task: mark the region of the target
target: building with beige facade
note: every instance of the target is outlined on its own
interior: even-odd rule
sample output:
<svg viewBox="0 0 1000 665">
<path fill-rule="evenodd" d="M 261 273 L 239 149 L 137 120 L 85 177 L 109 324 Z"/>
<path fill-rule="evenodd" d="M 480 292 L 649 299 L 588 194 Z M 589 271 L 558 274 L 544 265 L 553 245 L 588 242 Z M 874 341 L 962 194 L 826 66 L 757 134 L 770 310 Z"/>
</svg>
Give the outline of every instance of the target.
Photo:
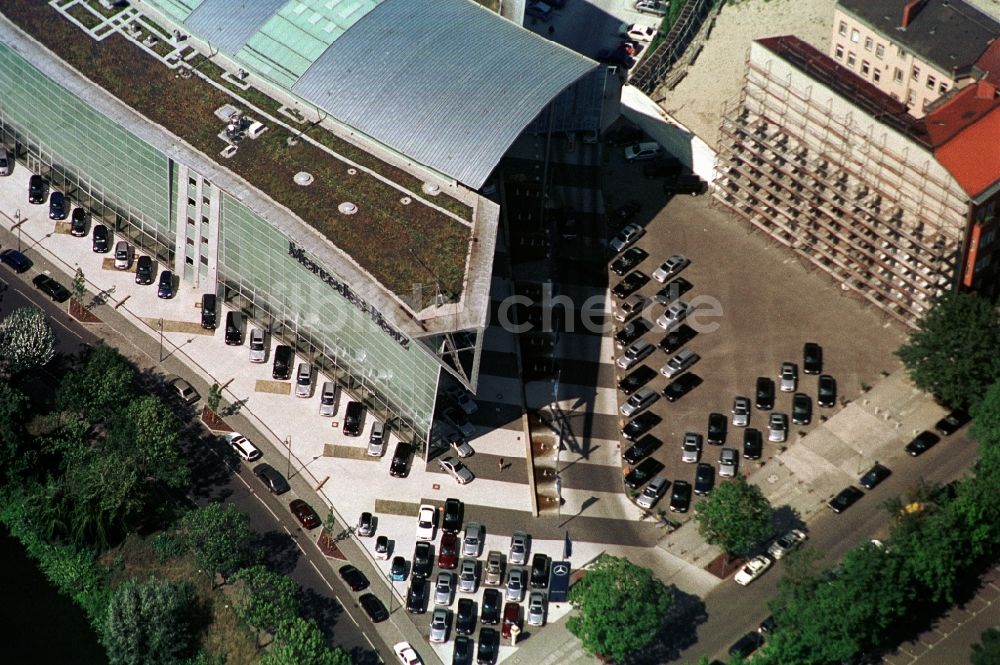
<svg viewBox="0 0 1000 665">
<path fill-rule="evenodd" d="M 903 102 L 914 117 L 922 117 L 932 102 L 952 89 L 985 78 L 1000 84 L 1000 23 L 962 0 L 838 0 L 834 15 L 829 55 L 842 65 L 897 100 Z"/>
</svg>

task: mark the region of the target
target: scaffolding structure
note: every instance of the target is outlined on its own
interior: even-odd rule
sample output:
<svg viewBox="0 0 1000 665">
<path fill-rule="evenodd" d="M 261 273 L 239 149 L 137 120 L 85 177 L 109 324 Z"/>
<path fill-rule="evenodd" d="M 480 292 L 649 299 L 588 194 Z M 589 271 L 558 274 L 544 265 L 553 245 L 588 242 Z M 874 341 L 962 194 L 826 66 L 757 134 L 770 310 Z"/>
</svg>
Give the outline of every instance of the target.
<svg viewBox="0 0 1000 665">
<path fill-rule="evenodd" d="M 957 183 L 932 166 L 933 155 L 919 136 L 891 113 L 879 118 L 863 95 L 845 99 L 846 86 L 834 84 L 817 93 L 828 81 L 816 81 L 803 74 L 774 73 L 771 61 L 756 62 L 751 49 L 745 84 L 736 107 L 723 110 L 716 164 L 714 199 L 808 263 L 830 274 L 845 291 L 856 294 L 906 325 L 914 328 L 937 296 L 954 288 L 964 236 L 969 203 Z M 836 95 L 842 100 L 835 104 L 830 100 Z M 891 130 L 895 140 L 886 140 Z"/>
</svg>

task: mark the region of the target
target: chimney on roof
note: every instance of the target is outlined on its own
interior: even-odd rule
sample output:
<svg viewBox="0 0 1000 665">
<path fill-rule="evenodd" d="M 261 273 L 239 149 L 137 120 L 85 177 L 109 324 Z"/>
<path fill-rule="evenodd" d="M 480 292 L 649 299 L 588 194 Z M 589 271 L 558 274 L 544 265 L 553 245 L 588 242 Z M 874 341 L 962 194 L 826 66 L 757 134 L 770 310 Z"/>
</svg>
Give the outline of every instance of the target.
<svg viewBox="0 0 1000 665">
<path fill-rule="evenodd" d="M 920 10 L 927 4 L 928 0 L 908 0 L 904 6 L 901 18 L 900 28 L 905 30 L 916 17 Z"/>
<path fill-rule="evenodd" d="M 993 99 L 997 93 L 997 87 L 991 82 L 982 79 L 977 82 L 977 87 L 975 95 L 977 99 Z"/>
</svg>

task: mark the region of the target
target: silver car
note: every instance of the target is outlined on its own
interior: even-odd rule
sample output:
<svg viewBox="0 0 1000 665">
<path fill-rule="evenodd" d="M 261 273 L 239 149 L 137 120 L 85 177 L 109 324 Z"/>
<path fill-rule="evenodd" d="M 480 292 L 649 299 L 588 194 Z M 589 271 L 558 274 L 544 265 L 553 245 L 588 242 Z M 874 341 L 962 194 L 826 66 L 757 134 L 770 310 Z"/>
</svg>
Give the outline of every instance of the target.
<svg viewBox="0 0 1000 665">
<path fill-rule="evenodd" d="M 535 626 L 540 626 L 544 625 L 546 600 L 545 593 L 540 591 L 533 591 L 529 597 L 527 612 L 527 624 Z"/>
<path fill-rule="evenodd" d="M 624 353 L 617 361 L 618 367 L 622 369 L 629 369 L 640 362 L 652 353 L 655 347 L 652 343 L 646 340 L 638 340 L 625 349 Z"/>
<path fill-rule="evenodd" d="M 465 535 L 463 543 L 462 552 L 462 556 L 478 557 L 482 546 L 484 532 L 484 528 L 478 523 L 470 522 L 465 525 Z"/>
<path fill-rule="evenodd" d="M 618 253 L 630 246 L 645 233 L 645 229 L 641 226 L 635 223 L 631 223 L 624 227 L 610 242 L 610 246 L 614 253 Z"/>
<path fill-rule="evenodd" d="M 736 473 L 738 464 L 739 454 L 737 450 L 733 448 L 722 448 L 720 452 L 719 469 L 719 477 L 734 477 Z"/>
<path fill-rule="evenodd" d="M 690 262 L 684 255 L 672 255 L 652 273 L 652 278 L 660 283 L 664 283 L 669 279 L 681 272 Z"/>
<path fill-rule="evenodd" d="M 435 585 L 434 600 L 435 605 L 450 605 L 453 591 L 454 591 L 454 577 L 452 573 L 445 571 L 440 571 L 437 576 Z"/>
<path fill-rule="evenodd" d="M 433 611 L 430 622 L 429 641 L 435 643 L 442 643 L 446 641 L 450 621 L 449 610 L 442 608 L 438 608 Z"/>
<path fill-rule="evenodd" d="M 522 568 L 511 568 L 508 574 L 508 579 L 505 594 L 505 599 L 514 602 L 519 602 L 523 599 L 525 590 L 526 571 Z"/>
<path fill-rule="evenodd" d="M 692 310 L 691 305 L 684 301 L 677 301 L 669 306 L 665 312 L 655 321 L 659 326 L 668 332 L 679 325 L 684 320 L 685 320 Z"/>
<path fill-rule="evenodd" d="M 647 510 L 651 509 L 663 495 L 669 485 L 669 480 L 662 476 L 656 476 L 644 489 L 637 499 L 637 505 Z"/>
<path fill-rule="evenodd" d="M 459 591 L 465 593 L 475 593 L 477 582 L 477 563 L 475 559 L 462 559 L 459 574 Z"/>
<path fill-rule="evenodd" d="M 795 392 L 797 388 L 798 371 L 797 364 L 790 362 L 782 362 L 779 374 L 779 389 L 783 392 Z"/>
<path fill-rule="evenodd" d="M 702 439 L 701 435 L 693 432 L 685 432 L 682 445 L 682 461 L 686 463 L 697 463 L 700 456 L 702 445 Z"/>
<path fill-rule="evenodd" d="M 463 485 L 472 481 L 475 477 L 473 473 L 460 461 L 457 458 L 449 456 L 438 461 L 439 467 L 450 475 L 458 484 Z"/>
<path fill-rule="evenodd" d="M 261 329 L 257 328 L 253 328 L 250 334 L 249 349 L 249 361 L 255 363 L 265 363 L 267 353 L 265 332 Z"/>
<path fill-rule="evenodd" d="M 620 414 L 626 417 L 630 417 L 639 413 L 648 407 L 659 399 L 659 393 L 653 389 L 648 387 L 643 387 L 631 395 L 627 401 L 620 406 Z"/>
<path fill-rule="evenodd" d="M 327 381 L 322 384 L 319 411 L 319 415 L 327 417 L 331 417 L 335 415 L 338 409 L 340 398 L 340 390 L 338 385 L 331 381 Z M 251 334 L 251 349 L 253 342 L 253 338 Z"/>
<path fill-rule="evenodd" d="M 446 440 L 453 451 L 461 458 L 465 458 L 474 454 L 474 450 L 460 433 L 456 432 L 452 432 L 447 435 Z"/>
<path fill-rule="evenodd" d="M 732 411 L 732 422 L 733 426 L 744 427 L 748 425 L 750 414 L 750 399 L 744 396 L 737 396 L 734 400 Z"/>
<path fill-rule="evenodd" d="M 788 428 L 788 419 L 786 414 L 775 412 L 769 415 L 768 436 L 769 442 L 783 442 L 786 440 Z"/>
<path fill-rule="evenodd" d="M 512 534 L 508 560 L 511 565 L 522 565 L 526 564 L 528 557 L 528 535 L 522 531 L 516 531 Z"/>
<path fill-rule="evenodd" d="M 660 373 L 668 378 L 672 378 L 684 372 L 696 363 L 701 358 L 698 354 L 686 348 L 680 351 L 673 357 L 660 369 Z"/>
<path fill-rule="evenodd" d="M 308 363 L 303 362 L 298 365 L 296 376 L 296 380 L 295 393 L 296 397 L 302 397 L 306 398 L 310 396 L 312 392 L 312 385 L 313 373 L 312 366 Z"/>
</svg>

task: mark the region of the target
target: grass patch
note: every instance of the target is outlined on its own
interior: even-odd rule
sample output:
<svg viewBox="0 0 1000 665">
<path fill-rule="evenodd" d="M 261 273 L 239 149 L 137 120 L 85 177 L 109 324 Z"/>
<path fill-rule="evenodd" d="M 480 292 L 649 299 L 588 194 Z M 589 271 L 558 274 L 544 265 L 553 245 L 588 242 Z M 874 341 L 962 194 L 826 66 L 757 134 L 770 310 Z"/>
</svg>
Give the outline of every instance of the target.
<svg viewBox="0 0 1000 665">
<path fill-rule="evenodd" d="M 457 298 L 462 289 L 470 232 L 466 226 L 430 207 L 416 202 L 403 206 L 401 191 L 365 174 L 347 175 L 347 164 L 303 140 L 293 147 L 287 146 L 288 129 L 272 126 L 259 140 L 246 140 L 225 165 L 325 235 L 386 287 L 406 300 L 412 297 L 413 284 L 432 285 L 436 280 L 444 291 Z M 160 124 L 209 156 L 217 155 L 224 145 L 216 136 L 223 126 L 213 114 L 224 103 L 239 106 L 230 96 L 197 77 L 181 78 L 117 33 L 100 42 L 82 38 L 73 25 L 60 19 L 50 5 L 27 0 L 6 0 L 6 16 L 87 77 L 156 124 Z M 309 135 L 348 157 L 368 167 L 374 157 L 320 129 Z M 419 191 L 420 180 L 390 165 L 378 161 L 380 173 L 413 191 Z M 314 174 L 316 183 L 306 189 L 295 185 L 291 177 L 300 170 Z M 335 208 L 343 201 L 356 202 L 360 212 L 350 216 L 340 215 Z M 202 71 L 210 70 L 211 62 L 197 62 Z"/>
<path fill-rule="evenodd" d="M 99 0 L 89 0 L 86 4 L 105 17 L 112 17 L 118 14 L 124 9 L 124 5 L 118 6 L 113 6 L 109 9 L 102 6 Z"/>
<path fill-rule="evenodd" d="M 85 7 L 78 4 L 71 7 L 67 10 L 68 14 L 77 20 L 88 29 L 92 29 L 99 25 L 102 21 Z"/>
</svg>

